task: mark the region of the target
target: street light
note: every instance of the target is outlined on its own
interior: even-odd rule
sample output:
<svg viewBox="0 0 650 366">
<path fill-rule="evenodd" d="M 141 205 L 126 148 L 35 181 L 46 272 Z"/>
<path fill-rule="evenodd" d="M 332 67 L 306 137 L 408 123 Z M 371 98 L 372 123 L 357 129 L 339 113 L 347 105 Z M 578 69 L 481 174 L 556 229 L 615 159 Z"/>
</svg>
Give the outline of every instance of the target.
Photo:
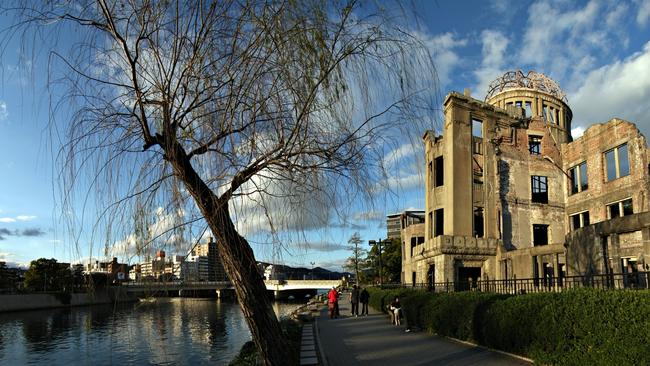
<svg viewBox="0 0 650 366">
<path fill-rule="evenodd" d="M 315 263 L 316 262 L 311 261 L 313 262 L 310 262 L 311 266 L 311 277 L 312 281 L 314 279 L 313 272 L 314 267 Z"/>
<path fill-rule="evenodd" d="M 377 241 L 373 240 L 369 240 L 369 245 L 371 246 L 378 245 L 379 261 L 379 284 L 381 288 L 382 286 L 382 264 L 381 259 L 382 243 L 386 243 L 386 240 L 382 241 L 382 238 Z"/>
</svg>

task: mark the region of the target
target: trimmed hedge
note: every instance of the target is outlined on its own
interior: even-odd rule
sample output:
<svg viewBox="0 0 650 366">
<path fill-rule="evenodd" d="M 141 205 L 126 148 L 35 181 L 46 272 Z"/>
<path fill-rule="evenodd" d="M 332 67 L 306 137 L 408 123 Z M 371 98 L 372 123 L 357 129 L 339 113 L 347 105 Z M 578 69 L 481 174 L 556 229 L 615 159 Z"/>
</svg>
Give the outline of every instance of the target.
<svg viewBox="0 0 650 366">
<path fill-rule="evenodd" d="M 431 293 L 409 290 L 380 290 L 375 288 L 371 291 L 371 305 L 376 308 L 389 302 L 396 296 L 400 297 L 408 324 L 441 335 L 474 342 L 489 347 L 526 356 L 541 364 L 564 365 L 650 365 L 650 290 L 634 291 L 582 289 L 557 293 L 546 293 L 519 295 L 504 295 L 475 292 L 443 293 Z"/>
</svg>

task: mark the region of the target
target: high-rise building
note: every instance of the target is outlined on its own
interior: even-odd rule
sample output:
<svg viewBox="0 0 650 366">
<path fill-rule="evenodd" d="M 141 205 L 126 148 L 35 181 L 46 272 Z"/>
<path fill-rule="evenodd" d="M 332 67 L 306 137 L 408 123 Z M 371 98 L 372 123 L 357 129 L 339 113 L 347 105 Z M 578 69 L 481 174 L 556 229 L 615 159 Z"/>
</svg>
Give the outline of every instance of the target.
<svg viewBox="0 0 650 366">
<path fill-rule="evenodd" d="M 199 245 L 198 244 L 192 254 L 198 256 L 203 256 L 207 257 L 208 261 L 208 281 L 226 281 L 227 277 L 222 263 L 218 249 L 218 244 L 214 241 L 212 237 L 209 236 L 208 243 Z"/>
</svg>

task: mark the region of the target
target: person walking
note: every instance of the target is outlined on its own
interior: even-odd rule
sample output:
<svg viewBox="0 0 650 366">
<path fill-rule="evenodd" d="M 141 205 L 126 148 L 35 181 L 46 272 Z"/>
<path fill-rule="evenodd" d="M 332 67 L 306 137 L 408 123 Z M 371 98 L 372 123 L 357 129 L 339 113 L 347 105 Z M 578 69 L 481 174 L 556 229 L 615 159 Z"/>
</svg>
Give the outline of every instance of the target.
<svg viewBox="0 0 650 366">
<path fill-rule="evenodd" d="M 393 302 L 389 305 L 389 309 L 392 313 L 392 324 L 397 325 L 401 325 L 401 304 L 398 297 L 395 297 Z"/>
<path fill-rule="evenodd" d="M 366 315 L 367 317 L 368 313 L 369 294 L 368 292 L 365 288 L 363 288 L 359 295 L 359 300 L 361 304 L 362 309 L 361 310 L 361 314 L 362 316 Z"/>
<path fill-rule="evenodd" d="M 352 316 L 358 317 L 359 294 L 359 291 L 357 285 L 353 285 L 353 287 L 350 293 L 350 297 L 351 307 Z"/>
<path fill-rule="evenodd" d="M 328 292 L 328 307 L 330 318 L 330 319 L 339 317 L 338 316 L 338 299 L 339 295 L 338 292 L 335 287 L 331 287 L 333 288 Z"/>
</svg>

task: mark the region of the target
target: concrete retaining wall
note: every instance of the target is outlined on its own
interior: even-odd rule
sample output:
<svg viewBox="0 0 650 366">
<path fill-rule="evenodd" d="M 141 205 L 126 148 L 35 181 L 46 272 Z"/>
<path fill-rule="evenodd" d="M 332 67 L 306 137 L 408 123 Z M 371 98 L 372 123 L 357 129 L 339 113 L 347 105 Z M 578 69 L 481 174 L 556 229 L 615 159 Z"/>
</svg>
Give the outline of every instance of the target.
<svg viewBox="0 0 650 366">
<path fill-rule="evenodd" d="M 136 301 L 138 298 L 123 291 L 110 290 L 105 292 L 90 294 L 81 293 L 77 294 L 71 294 L 68 302 L 67 295 L 57 294 L 27 294 L 5 295 L 0 295 L 0 312 L 18 311 L 42 309 L 103 304 L 108 304 L 116 301 L 123 302 Z"/>
</svg>

